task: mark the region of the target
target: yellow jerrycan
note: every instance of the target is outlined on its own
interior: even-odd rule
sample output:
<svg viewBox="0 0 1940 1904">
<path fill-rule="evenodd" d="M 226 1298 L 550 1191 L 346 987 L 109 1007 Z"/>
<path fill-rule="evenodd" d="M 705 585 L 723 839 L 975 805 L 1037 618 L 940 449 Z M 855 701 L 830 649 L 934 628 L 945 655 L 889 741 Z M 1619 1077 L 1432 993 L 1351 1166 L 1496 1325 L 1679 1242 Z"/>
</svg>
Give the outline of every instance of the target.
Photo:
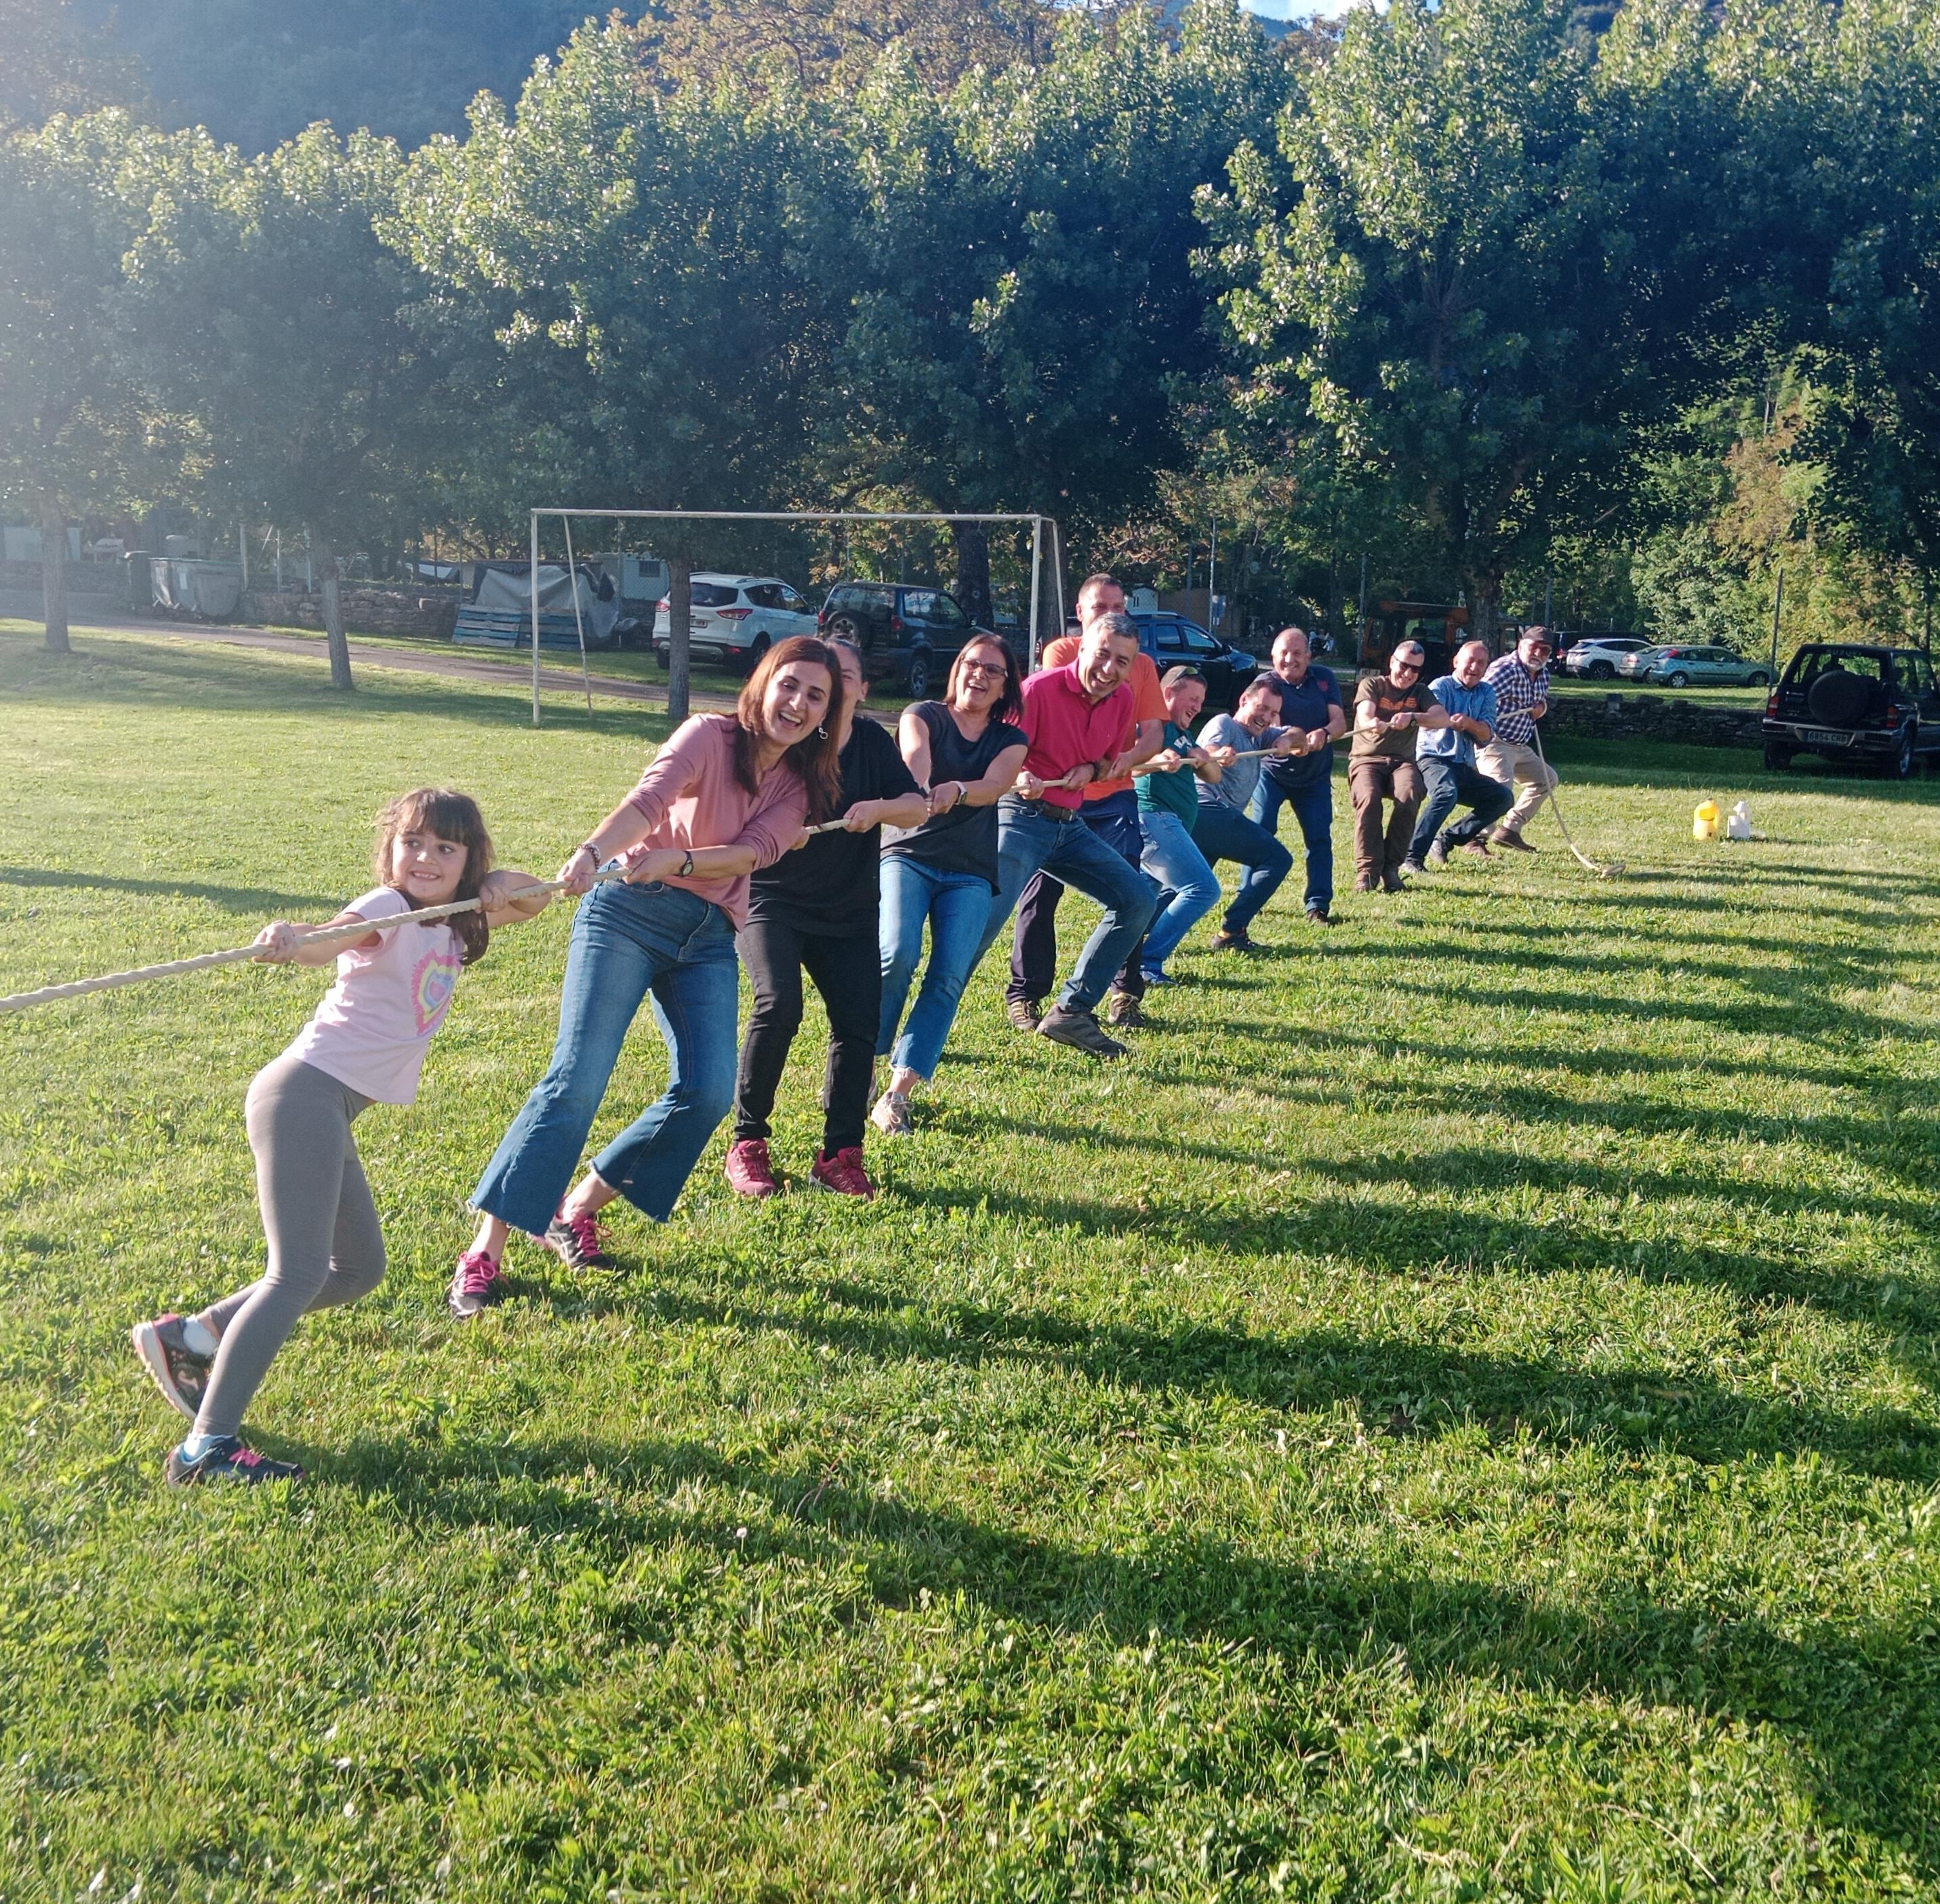
<svg viewBox="0 0 1940 1904">
<path fill-rule="evenodd" d="M 1694 807 L 1692 821 L 1693 838 L 1698 841 L 1713 841 L 1719 838 L 1721 816 L 1720 810 L 1716 802 L 1708 797 Z"/>
</svg>

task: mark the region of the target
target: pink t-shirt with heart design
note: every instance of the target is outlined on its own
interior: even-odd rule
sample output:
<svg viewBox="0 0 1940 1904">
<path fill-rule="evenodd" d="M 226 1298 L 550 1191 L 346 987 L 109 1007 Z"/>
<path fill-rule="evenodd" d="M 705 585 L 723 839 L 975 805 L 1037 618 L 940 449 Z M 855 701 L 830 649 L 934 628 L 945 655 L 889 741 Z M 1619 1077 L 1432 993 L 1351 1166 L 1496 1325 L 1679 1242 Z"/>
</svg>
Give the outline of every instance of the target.
<svg viewBox="0 0 1940 1904">
<path fill-rule="evenodd" d="M 288 1053 L 374 1101 L 402 1105 L 414 1103 L 424 1058 L 430 1039 L 444 1022 L 462 966 L 462 944 L 447 921 L 408 922 L 386 930 L 374 947 L 349 950 L 337 956 L 336 979 Z M 411 910 L 403 893 L 382 886 L 353 901 L 346 911 L 374 921 Z"/>
</svg>

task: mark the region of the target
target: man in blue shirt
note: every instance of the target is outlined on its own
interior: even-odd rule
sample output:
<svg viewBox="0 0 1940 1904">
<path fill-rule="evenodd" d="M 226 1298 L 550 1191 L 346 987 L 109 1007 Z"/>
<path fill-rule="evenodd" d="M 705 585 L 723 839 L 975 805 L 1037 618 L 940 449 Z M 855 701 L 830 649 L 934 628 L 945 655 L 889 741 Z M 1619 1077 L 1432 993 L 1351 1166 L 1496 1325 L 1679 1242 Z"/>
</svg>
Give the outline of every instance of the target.
<svg viewBox="0 0 1940 1904">
<path fill-rule="evenodd" d="M 1334 676 L 1328 669 L 1313 664 L 1307 636 L 1297 627 L 1281 630 L 1273 645 L 1271 676 L 1280 700 L 1277 724 L 1304 734 L 1305 752 L 1267 761 L 1246 816 L 1271 835 L 1276 834 L 1281 805 L 1292 806 L 1306 847 L 1305 911 L 1310 923 L 1328 925 L 1333 890 L 1331 830 L 1333 742 L 1346 731 L 1345 712 Z"/>
<path fill-rule="evenodd" d="M 1484 834 L 1508 808 L 1514 798 L 1511 786 L 1482 774 L 1476 764 L 1476 747 L 1490 744 L 1497 716 L 1496 691 L 1484 678 L 1490 660 L 1484 643 L 1472 640 L 1457 649 L 1451 673 L 1432 682 L 1432 692 L 1452 719 L 1446 727 L 1420 732 L 1416 758 L 1426 784 L 1426 798 L 1402 871 L 1417 873 L 1445 865 L 1450 847 L 1462 847 L 1478 857 L 1490 857 Z M 1443 822 L 1458 804 L 1472 807 L 1470 816 L 1442 831 Z"/>
</svg>

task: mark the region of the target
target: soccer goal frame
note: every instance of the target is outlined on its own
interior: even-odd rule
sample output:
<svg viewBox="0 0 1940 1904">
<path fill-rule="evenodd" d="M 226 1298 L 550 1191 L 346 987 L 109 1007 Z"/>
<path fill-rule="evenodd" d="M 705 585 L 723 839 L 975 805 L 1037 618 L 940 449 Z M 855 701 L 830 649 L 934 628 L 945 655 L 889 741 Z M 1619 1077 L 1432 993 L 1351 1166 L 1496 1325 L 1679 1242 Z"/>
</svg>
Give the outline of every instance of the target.
<svg viewBox="0 0 1940 1904">
<path fill-rule="evenodd" d="M 561 521 L 588 712 L 591 711 L 592 696 L 570 523 L 574 517 L 602 521 L 663 520 L 788 523 L 969 523 L 1030 525 L 1032 531 L 1030 602 L 1027 661 L 1034 668 L 1037 658 L 1044 579 L 1045 536 L 1047 526 L 1057 539 L 1054 551 L 1054 583 L 1060 630 L 1064 621 L 1063 548 L 1057 520 L 1037 512 L 809 511 L 696 511 L 676 509 L 602 509 L 545 505 L 529 510 L 531 630 L 532 648 L 532 724 L 541 725 L 541 619 L 538 583 L 541 522 L 556 517 Z"/>
</svg>

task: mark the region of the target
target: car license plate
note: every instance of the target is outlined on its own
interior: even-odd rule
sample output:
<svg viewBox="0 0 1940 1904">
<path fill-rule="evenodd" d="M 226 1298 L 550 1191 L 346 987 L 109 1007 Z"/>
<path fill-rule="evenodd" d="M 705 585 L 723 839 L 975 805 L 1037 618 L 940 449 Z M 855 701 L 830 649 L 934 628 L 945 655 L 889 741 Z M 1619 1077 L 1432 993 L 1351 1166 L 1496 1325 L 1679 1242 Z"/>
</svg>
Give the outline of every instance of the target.
<svg viewBox="0 0 1940 1904">
<path fill-rule="evenodd" d="M 1816 729 L 1805 729 L 1801 731 L 1803 740 L 1809 744 L 1823 746 L 1850 746 L 1856 737 L 1849 733 Z"/>
</svg>

